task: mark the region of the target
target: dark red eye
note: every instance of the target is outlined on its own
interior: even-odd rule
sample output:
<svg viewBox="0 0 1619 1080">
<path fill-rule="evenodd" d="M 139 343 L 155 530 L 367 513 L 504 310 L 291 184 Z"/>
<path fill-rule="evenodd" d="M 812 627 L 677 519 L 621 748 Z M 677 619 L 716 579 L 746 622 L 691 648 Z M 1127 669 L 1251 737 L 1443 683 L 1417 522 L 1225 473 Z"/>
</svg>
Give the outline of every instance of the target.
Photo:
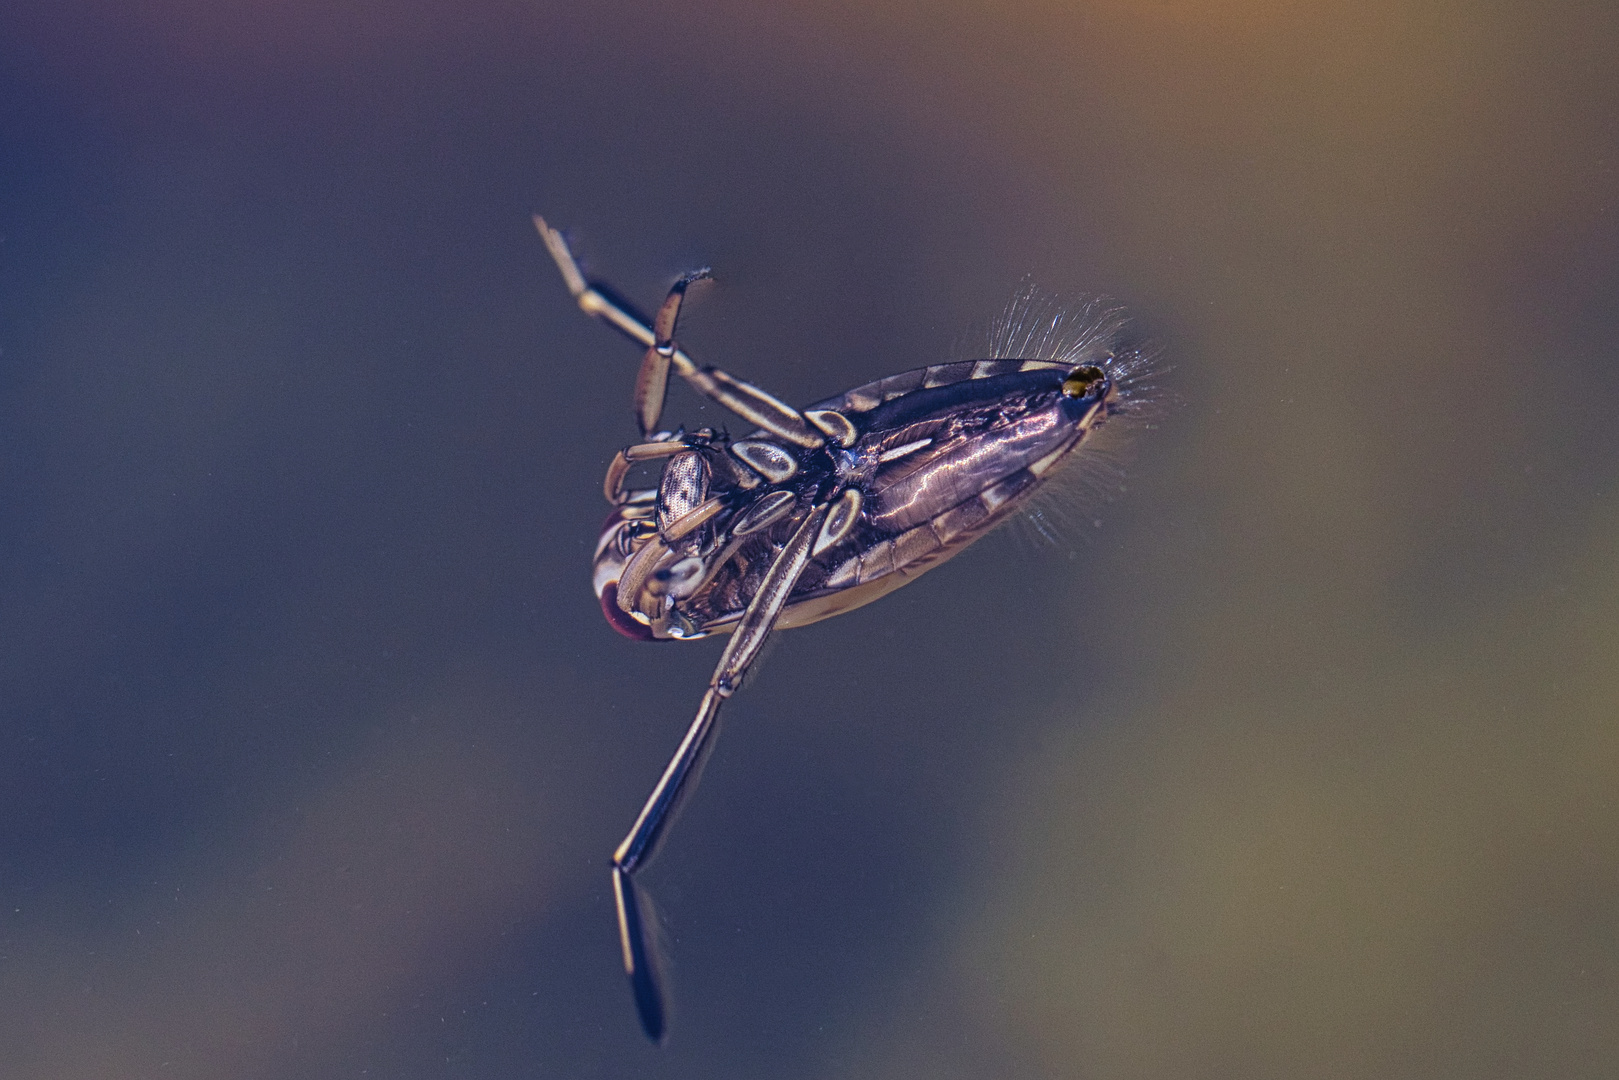
<svg viewBox="0 0 1619 1080">
<path fill-rule="evenodd" d="M 604 615 L 611 626 L 621 634 L 635 640 L 656 640 L 649 626 L 641 623 L 620 609 L 617 602 L 618 582 L 609 582 L 603 589 L 600 599 Z"/>
</svg>

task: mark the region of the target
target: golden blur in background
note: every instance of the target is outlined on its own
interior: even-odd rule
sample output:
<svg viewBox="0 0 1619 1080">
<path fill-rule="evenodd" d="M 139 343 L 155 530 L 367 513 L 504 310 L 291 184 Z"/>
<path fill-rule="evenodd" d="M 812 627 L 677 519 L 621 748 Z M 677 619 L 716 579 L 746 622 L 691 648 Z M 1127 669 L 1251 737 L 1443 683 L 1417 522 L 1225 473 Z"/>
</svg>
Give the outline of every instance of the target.
<svg viewBox="0 0 1619 1080">
<path fill-rule="evenodd" d="M 389 1076 L 1598 1077 L 1619 1074 L 1619 523 L 1619 8 L 1581 3 L 604 4 L 105 4 L 81 0 L 0 18 L 18 164 L 12 183 L 9 450 L 12 785 L 0 1038 L 15 1078 Z M 571 311 L 525 221 L 534 209 L 575 230 L 596 271 L 646 304 L 686 265 L 713 261 L 720 279 L 689 319 L 695 352 L 798 402 L 928 361 L 1021 282 L 1120 296 L 1159 349 L 1163 397 L 1120 499 L 1076 514 L 1078 534 L 1032 556 L 996 540 L 873 609 L 788 635 L 737 705 L 706 781 L 658 866 L 679 995 L 670 1046 L 643 1047 L 615 965 L 604 859 L 678 736 L 713 656 L 697 646 L 643 651 L 611 638 L 586 590 L 601 463 L 627 437 L 631 351 Z"/>
</svg>

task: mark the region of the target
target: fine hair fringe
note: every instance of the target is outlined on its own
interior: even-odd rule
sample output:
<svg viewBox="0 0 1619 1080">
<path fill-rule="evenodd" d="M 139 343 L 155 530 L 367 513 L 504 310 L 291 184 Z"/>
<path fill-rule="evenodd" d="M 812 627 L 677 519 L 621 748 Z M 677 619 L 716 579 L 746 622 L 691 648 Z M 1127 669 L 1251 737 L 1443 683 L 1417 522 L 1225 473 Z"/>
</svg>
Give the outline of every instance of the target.
<svg viewBox="0 0 1619 1080">
<path fill-rule="evenodd" d="M 1139 432 L 1153 428 L 1165 401 L 1156 379 L 1166 372 L 1153 346 L 1131 339 L 1129 318 L 1123 306 L 1105 296 L 1071 300 L 1050 294 L 1025 281 L 999 316 L 954 349 L 960 359 L 1029 359 L 1101 366 L 1117 388 L 1117 404 L 1106 422 L 1061 464 L 1019 517 L 1023 540 L 1039 547 L 1058 546 L 1067 538 L 1088 535 L 1102 524 L 1099 510 L 1125 492 L 1125 477 Z"/>
</svg>

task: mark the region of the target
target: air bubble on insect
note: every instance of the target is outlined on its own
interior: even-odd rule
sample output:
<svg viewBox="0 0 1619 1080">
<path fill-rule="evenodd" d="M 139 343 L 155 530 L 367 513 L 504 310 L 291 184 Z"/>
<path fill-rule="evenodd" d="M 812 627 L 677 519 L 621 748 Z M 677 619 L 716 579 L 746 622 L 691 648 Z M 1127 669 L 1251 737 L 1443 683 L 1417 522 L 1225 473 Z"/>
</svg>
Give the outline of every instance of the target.
<svg viewBox="0 0 1619 1080">
<path fill-rule="evenodd" d="M 703 636 L 701 632 L 684 613 L 675 608 L 670 611 L 670 620 L 669 633 L 672 638 L 682 639 L 699 637 Z"/>
</svg>

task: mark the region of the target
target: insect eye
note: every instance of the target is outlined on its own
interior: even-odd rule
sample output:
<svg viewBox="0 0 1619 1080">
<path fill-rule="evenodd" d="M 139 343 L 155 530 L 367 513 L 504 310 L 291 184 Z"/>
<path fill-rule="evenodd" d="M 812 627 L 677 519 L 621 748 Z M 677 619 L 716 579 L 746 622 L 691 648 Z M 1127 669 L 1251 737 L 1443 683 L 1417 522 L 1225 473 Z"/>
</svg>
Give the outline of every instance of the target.
<svg viewBox="0 0 1619 1080">
<path fill-rule="evenodd" d="M 1065 378 L 1061 385 L 1062 393 L 1069 398 L 1080 398 L 1086 396 L 1097 383 L 1105 378 L 1105 372 L 1099 367 L 1087 365 L 1077 368 Z"/>
</svg>

